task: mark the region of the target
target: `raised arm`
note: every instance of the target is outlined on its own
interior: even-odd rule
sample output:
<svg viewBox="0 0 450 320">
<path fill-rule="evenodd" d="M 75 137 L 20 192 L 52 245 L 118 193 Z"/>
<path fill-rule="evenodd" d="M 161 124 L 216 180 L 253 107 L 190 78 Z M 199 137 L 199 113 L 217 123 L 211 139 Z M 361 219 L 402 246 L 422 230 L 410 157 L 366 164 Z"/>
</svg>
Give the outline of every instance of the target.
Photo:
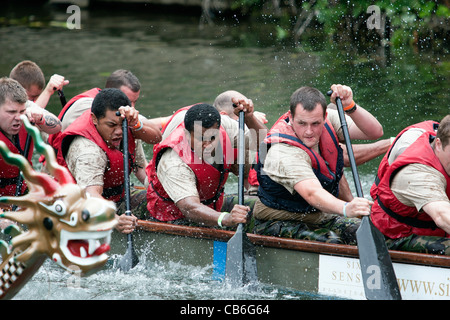
<svg viewBox="0 0 450 320">
<path fill-rule="evenodd" d="M 66 80 L 63 76 L 56 74 L 55 73 L 50 79 L 46 87 L 43 91 L 39 96 L 35 102 L 38 105 L 42 108 L 45 108 L 47 105 L 51 96 L 53 95 L 55 91 L 60 90 L 62 90 L 65 85 L 69 84 L 69 80 Z"/>
<path fill-rule="evenodd" d="M 151 144 L 160 143 L 162 135 L 159 129 L 155 123 L 151 121 L 149 121 L 144 117 L 139 115 L 139 111 L 133 107 L 127 106 L 121 106 L 119 109 L 122 118 L 126 117 L 135 138 L 143 141 L 146 143 Z"/>
<path fill-rule="evenodd" d="M 373 115 L 362 107 L 354 102 L 352 89 L 348 86 L 337 84 L 331 85 L 332 92 L 330 100 L 334 104 L 336 97 L 340 97 L 346 114 L 351 117 L 354 122 L 355 126 L 349 127 L 349 134 L 351 139 L 371 140 L 375 140 L 383 136 L 383 127 Z"/>
<path fill-rule="evenodd" d="M 135 138 L 140 139 L 145 142 L 149 144 L 155 144 L 160 142 L 162 138 L 162 135 L 160 130 L 158 126 L 153 122 L 141 116 L 140 121 L 142 125 L 142 129 L 138 130 L 140 126 L 138 122 L 139 127 L 132 128 Z"/>
</svg>

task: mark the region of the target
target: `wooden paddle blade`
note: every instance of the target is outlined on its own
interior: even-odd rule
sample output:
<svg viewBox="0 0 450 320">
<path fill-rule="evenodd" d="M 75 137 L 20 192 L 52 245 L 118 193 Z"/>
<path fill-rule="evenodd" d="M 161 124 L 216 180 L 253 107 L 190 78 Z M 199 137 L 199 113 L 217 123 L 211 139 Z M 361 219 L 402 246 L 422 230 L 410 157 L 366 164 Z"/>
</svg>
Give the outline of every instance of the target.
<svg viewBox="0 0 450 320">
<path fill-rule="evenodd" d="M 119 263 L 119 269 L 124 272 L 127 272 L 133 268 L 139 263 L 139 259 L 136 253 L 135 252 L 133 243 L 132 234 L 128 234 L 127 237 L 127 242 L 128 246 L 127 250 L 125 254 L 122 258 Z"/>
<path fill-rule="evenodd" d="M 380 231 L 375 227 L 367 216 L 363 217 L 360 227 L 356 233 L 360 260 L 361 270 L 366 298 L 370 300 L 402 300 L 400 291 L 391 260 L 385 241 L 384 237 Z"/>
<path fill-rule="evenodd" d="M 243 227 L 240 225 L 234 236 L 227 242 L 227 252 L 225 276 L 225 280 L 233 286 L 242 286 L 257 282 L 256 250 L 254 246 L 250 241 L 245 232 L 242 231 Z"/>
</svg>

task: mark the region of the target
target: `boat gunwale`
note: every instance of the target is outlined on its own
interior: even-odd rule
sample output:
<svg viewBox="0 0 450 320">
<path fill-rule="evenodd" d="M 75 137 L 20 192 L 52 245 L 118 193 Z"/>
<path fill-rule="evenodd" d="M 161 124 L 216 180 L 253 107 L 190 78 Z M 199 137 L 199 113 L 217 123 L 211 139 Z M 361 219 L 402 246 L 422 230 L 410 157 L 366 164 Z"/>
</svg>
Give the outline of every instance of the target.
<svg viewBox="0 0 450 320">
<path fill-rule="evenodd" d="M 321 254 L 336 255 L 359 258 L 357 246 L 327 243 L 315 241 L 276 237 L 247 233 L 247 236 L 254 245 L 275 248 L 316 253 Z M 149 232 L 160 233 L 201 239 L 205 239 L 221 241 L 227 241 L 233 236 L 235 232 L 213 228 L 178 225 L 168 223 L 143 220 L 138 220 L 138 230 L 143 230 Z M 421 265 L 450 268 L 450 256 L 410 252 L 393 250 L 389 250 L 390 255 L 393 262 Z"/>
</svg>

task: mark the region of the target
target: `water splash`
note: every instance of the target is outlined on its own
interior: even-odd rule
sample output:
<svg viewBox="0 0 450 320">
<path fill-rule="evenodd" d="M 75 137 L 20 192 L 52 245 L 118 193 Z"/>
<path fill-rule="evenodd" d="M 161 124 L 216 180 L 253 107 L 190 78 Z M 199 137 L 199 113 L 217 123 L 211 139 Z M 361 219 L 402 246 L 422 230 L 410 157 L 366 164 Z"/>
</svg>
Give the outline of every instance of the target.
<svg viewBox="0 0 450 320">
<path fill-rule="evenodd" d="M 14 299 L 19 300 L 151 300 L 314 300 L 331 299 L 329 297 L 261 284 L 251 290 L 247 287 L 239 288 L 232 288 L 219 281 L 212 280 L 211 275 L 212 266 L 200 267 L 174 262 L 162 263 L 149 258 L 147 254 L 142 254 L 138 265 L 127 273 L 121 272 L 117 267 L 122 255 L 112 255 L 104 269 L 88 277 L 79 278 L 79 282 L 73 280 L 73 276 L 55 266 L 50 261 L 46 261 L 43 266 Z"/>
</svg>

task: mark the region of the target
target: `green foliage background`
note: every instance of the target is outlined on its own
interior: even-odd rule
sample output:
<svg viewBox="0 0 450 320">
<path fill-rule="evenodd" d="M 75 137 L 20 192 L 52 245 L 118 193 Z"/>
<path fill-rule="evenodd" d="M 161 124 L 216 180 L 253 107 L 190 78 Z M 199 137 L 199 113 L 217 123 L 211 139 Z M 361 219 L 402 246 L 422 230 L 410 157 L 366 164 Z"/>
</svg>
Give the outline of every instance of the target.
<svg viewBox="0 0 450 320">
<path fill-rule="evenodd" d="M 421 0 L 380 0 L 376 1 L 362 0 L 358 1 L 338 0 L 315 0 L 311 1 L 299 0 L 234 0 L 233 9 L 241 11 L 254 17 L 261 17 L 262 13 L 270 14 L 279 39 L 283 40 L 291 36 L 296 32 L 295 28 L 304 13 L 314 12 L 314 18 L 302 36 L 303 40 L 320 29 L 326 35 L 355 42 L 365 38 L 378 38 L 380 43 L 386 36 L 394 47 L 405 45 L 414 45 L 420 47 L 433 47 L 433 49 L 448 49 L 450 10 L 450 0 L 427 1 Z M 367 29 L 366 22 L 371 14 L 367 12 L 367 8 L 371 5 L 379 6 L 382 16 L 389 20 L 391 32 L 384 36 Z"/>
</svg>

